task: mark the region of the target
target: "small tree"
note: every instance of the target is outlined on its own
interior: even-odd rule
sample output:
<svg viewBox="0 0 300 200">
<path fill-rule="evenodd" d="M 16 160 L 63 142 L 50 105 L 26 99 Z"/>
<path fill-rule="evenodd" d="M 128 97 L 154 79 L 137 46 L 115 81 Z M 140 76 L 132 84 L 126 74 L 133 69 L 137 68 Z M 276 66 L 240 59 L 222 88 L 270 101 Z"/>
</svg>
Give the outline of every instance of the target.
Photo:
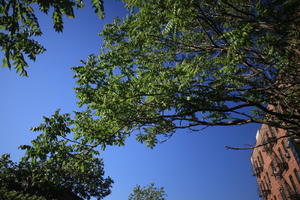
<svg viewBox="0 0 300 200">
<path fill-rule="evenodd" d="M 0 196 L 7 200 L 44 200 L 48 199 L 61 200 L 74 200 L 89 199 L 93 196 L 99 200 L 110 194 L 110 189 L 113 182 L 111 178 L 104 178 L 103 160 L 94 156 L 99 153 L 90 147 L 88 147 L 78 141 L 70 140 L 70 129 L 66 126 L 72 123 L 68 115 L 61 115 L 57 112 L 50 118 L 44 117 L 44 123 L 32 130 L 42 132 L 37 138 L 32 141 L 32 146 L 28 145 L 23 145 L 19 147 L 26 150 L 26 154 L 18 164 L 9 159 L 9 155 L 3 155 L 0 159 Z"/>
<path fill-rule="evenodd" d="M 167 196 L 165 192 L 163 187 L 159 188 L 155 187 L 155 185 L 156 184 L 152 183 L 150 185 L 142 187 L 139 185 L 135 186 L 133 190 L 133 193 L 129 195 L 129 196 L 128 200 L 166 200 L 166 196 Z"/>
</svg>

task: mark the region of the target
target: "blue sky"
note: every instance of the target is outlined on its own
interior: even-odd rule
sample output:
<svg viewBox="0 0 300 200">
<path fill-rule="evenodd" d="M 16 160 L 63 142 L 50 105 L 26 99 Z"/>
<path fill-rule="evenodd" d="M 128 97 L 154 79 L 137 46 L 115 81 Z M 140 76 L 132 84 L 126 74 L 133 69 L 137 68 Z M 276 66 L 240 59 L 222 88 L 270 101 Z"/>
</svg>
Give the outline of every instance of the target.
<svg viewBox="0 0 300 200">
<path fill-rule="evenodd" d="M 247 125 L 243 126 L 210 128 L 200 132 L 192 132 L 180 130 L 168 141 L 151 150 L 144 145 L 135 141 L 133 137 L 129 139 L 124 147 L 108 147 L 106 151 L 101 153 L 105 163 L 106 174 L 112 177 L 115 182 L 112 189 L 112 194 L 105 200 L 126 200 L 133 187 L 138 184 L 143 185 L 154 182 L 159 186 L 164 186 L 170 200 L 249 200 L 258 199 L 255 179 L 252 175 L 250 161 L 250 151 L 234 151 L 226 150 L 223 146 L 243 146 L 247 144 L 254 144 L 256 131 L 259 125 Z M 29 131 L 30 127 L 38 125 L 42 120 L 42 116 L 49 116 L 60 107 L 63 113 L 77 110 L 74 90 L 75 84 L 71 67 L 79 64 L 80 59 L 85 60 L 88 55 L 92 53 L 97 54 L 102 40 L 98 35 L 104 24 L 112 22 L 114 16 L 124 16 L 126 12 L 119 1 L 107 1 L 105 5 L 106 18 L 100 21 L 88 4 L 86 8 L 77 11 L 75 19 L 66 19 L 64 33 L 55 33 L 52 27 L 50 16 L 40 15 L 40 23 L 45 35 L 38 40 L 46 47 L 47 52 L 37 57 L 37 61 L 30 64 L 28 71 L 29 77 L 20 77 L 12 70 L 5 68 L 0 69 L 1 98 L 0 111 L 0 130 L 1 134 L 0 147 L 0 154 L 11 153 L 13 159 L 17 160 L 22 156 L 22 152 L 16 148 L 20 145 L 29 143 L 36 135 Z"/>
</svg>

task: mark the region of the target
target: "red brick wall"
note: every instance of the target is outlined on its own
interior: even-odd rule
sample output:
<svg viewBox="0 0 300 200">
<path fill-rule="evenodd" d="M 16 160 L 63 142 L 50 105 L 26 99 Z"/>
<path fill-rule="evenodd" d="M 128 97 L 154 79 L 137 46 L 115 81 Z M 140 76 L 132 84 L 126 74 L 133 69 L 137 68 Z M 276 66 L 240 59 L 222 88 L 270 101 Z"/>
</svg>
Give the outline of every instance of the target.
<svg viewBox="0 0 300 200">
<path fill-rule="evenodd" d="M 281 139 L 277 139 L 277 138 L 288 135 L 288 132 L 282 129 L 277 129 L 263 124 L 257 134 L 256 141 L 256 145 L 267 144 L 253 150 L 251 158 L 252 166 L 253 164 L 254 175 L 256 175 L 259 188 L 261 192 L 262 199 L 269 200 L 291 200 L 300 199 L 300 179 L 297 178 L 295 172 L 300 176 L 299 163 L 300 162 L 295 159 L 299 156 L 293 150 L 295 146 L 291 137 L 286 137 Z M 298 193 L 299 197 L 296 197 Z"/>
</svg>

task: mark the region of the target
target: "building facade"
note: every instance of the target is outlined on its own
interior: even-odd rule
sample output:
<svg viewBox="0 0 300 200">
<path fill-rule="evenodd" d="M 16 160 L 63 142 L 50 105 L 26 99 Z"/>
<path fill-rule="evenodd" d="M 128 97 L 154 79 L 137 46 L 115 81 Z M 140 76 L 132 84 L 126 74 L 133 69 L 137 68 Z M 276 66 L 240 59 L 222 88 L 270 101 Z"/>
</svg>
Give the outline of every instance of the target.
<svg viewBox="0 0 300 200">
<path fill-rule="evenodd" d="M 262 125 L 258 131 L 256 137 L 256 146 L 259 146 L 252 151 L 251 161 L 253 168 L 253 173 L 257 179 L 259 196 L 265 200 L 300 200 L 300 136 L 290 136 L 288 132 L 282 129 L 271 127 L 267 125 Z"/>
</svg>

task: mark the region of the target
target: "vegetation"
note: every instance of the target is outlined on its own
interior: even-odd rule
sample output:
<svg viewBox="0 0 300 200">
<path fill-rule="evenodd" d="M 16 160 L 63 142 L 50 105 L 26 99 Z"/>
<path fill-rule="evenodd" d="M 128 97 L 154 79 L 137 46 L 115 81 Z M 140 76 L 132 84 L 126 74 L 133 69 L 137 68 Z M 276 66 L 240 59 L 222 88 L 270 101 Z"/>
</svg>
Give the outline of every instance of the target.
<svg viewBox="0 0 300 200">
<path fill-rule="evenodd" d="M 103 44 L 99 56 L 91 55 L 82 65 L 73 68 L 78 85 L 76 91 L 80 106 L 86 106 L 86 111 L 76 113 L 73 131 L 76 138 L 84 137 L 86 142 L 92 145 L 101 145 L 103 149 L 107 145 L 123 145 L 126 137 L 137 129 L 137 141 L 144 142 L 152 148 L 158 141 L 161 136 L 169 138 L 178 129 L 188 128 L 194 130 L 217 125 L 225 126 L 252 123 L 262 123 L 286 129 L 295 133 L 299 128 L 299 96 L 299 36 L 299 5 L 296 0 L 280 1 L 275 0 L 261 1 L 219 0 L 210 1 L 206 0 L 199 1 L 193 0 L 142 1 L 124 0 L 131 14 L 123 20 L 115 19 L 114 23 L 106 26 L 102 32 Z M 36 4 L 41 11 L 48 13 L 50 8 L 54 8 L 53 15 L 54 27 L 56 31 L 63 31 L 62 15 L 74 17 L 74 8 L 83 6 L 81 1 L 37 1 L 22 0 L 6 1 L 2 0 L 0 5 L 2 17 L 1 47 L 5 54 L 3 64 L 11 67 L 10 60 L 14 60 L 14 64 L 18 72 L 26 76 L 24 54 L 33 60 L 37 54 L 43 52 L 43 47 L 30 37 L 42 35 L 32 5 Z M 99 16 L 103 16 L 103 1 L 96 0 L 92 3 Z"/>
<path fill-rule="evenodd" d="M 26 58 L 27 57 L 31 60 L 35 60 L 37 55 L 43 53 L 46 49 L 35 39 L 43 34 L 40 28 L 38 19 L 35 8 L 38 8 L 42 13 L 48 14 L 52 10 L 52 17 L 55 31 L 59 32 L 63 32 L 63 16 L 66 16 L 70 18 L 74 18 L 74 8 L 82 8 L 84 5 L 82 0 L 54 0 L 50 1 L 38 0 L 0 0 L 0 46 L 3 57 L 2 66 L 12 68 L 13 66 L 20 75 L 27 76 L 26 68 L 28 65 Z M 103 9 L 103 0 L 92 0 L 93 7 L 98 16 L 102 18 L 104 16 Z"/>
<path fill-rule="evenodd" d="M 131 15 L 122 20 L 116 18 L 113 24 L 106 25 L 101 34 L 104 44 L 98 56 L 91 55 L 82 65 L 73 68 L 78 85 L 76 91 L 80 106 L 87 107 L 85 112 L 77 113 L 76 134 L 102 145 L 122 145 L 127 136 L 137 130 L 137 140 L 152 147 L 159 141 L 161 136 L 169 138 L 178 129 L 187 129 L 196 130 L 217 125 L 225 126 L 252 123 L 262 123 L 287 129 L 292 132 L 299 131 L 300 108 L 299 77 L 299 23 L 299 2 L 295 0 L 281 1 L 274 0 L 262 1 L 218 0 L 187 1 L 175 0 L 151 1 L 126 1 L 128 6 L 132 11 Z"/>
<path fill-rule="evenodd" d="M 133 193 L 130 194 L 128 200 L 166 200 L 166 196 L 167 196 L 164 190 L 164 188 L 157 188 L 154 183 L 151 183 L 150 185 L 143 187 L 142 187 L 138 185 L 133 189 Z"/>
<path fill-rule="evenodd" d="M 26 154 L 18 164 L 9 159 L 9 155 L 5 154 L 0 158 L 0 197 L 9 200 L 46 200 L 50 199 L 57 200 L 70 200 L 91 199 L 92 196 L 97 199 L 101 199 L 110 194 L 110 189 L 113 182 L 111 178 L 104 178 L 104 172 L 102 159 L 95 157 L 98 153 L 92 149 L 86 147 L 79 143 L 73 143 L 69 138 L 69 129 L 65 124 L 69 125 L 71 121 L 68 115 L 59 115 L 58 111 L 50 118 L 44 118 L 45 123 L 37 127 L 33 128 L 33 131 L 39 131 L 43 132 L 37 138 L 32 141 L 32 145 L 23 145 L 19 147 L 26 150 Z"/>
<path fill-rule="evenodd" d="M 103 178 L 103 161 L 95 156 L 99 152 L 94 149 L 100 145 L 103 149 L 108 145 L 124 145 L 127 136 L 136 133 L 138 141 L 147 143 L 148 147 L 153 147 L 162 139 L 169 138 L 179 129 L 199 130 L 211 126 L 221 126 L 240 125 L 248 123 L 260 123 L 286 129 L 292 133 L 299 134 L 300 122 L 300 81 L 299 77 L 300 35 L 300 3 L 296 0 L 185 0 L 124 0 L 131 13 L 124 19 L 115 18 L 114 23 L 106 25 L 101 34 L 103 38 L 103 45 L 98 56 L 91 55 L 81 65 L 73 68 L 77 82 L 76 93 L 83 111 L 75 113 L 74 120 L 67 114 L 60 115 L 58 111 L 50 118 L 44 117 L 45 122 L 32 130 L 42 132 L 31 144 L 20 146 L 26 150 L 26 154 L 19 163 L 13 163 L 6 154 L 0 159 L 0 194 L 9 199 L 58 199 L 63 194 L 75 195 L 73 199 L 94 197 L 101 199 L 110 193 L 111 178 Z M 32 60 L 46 49 L 33 38 L 42 35 L 33 5 L 46 14 L 53 8 L 52 16 L 55 30 L 59 32 L 63 30 L 62 16 L 74 17 L 74 8 L 80 8 L 84 5 L 78 0 L 49 1 L 37 0 L 0 0 L 0 45 L 4 55 L 3 66 L 14 67 L 22 75 L 26 75 L 26 56 Z M 129 199 L 149 199 L 149 195 L 164 200 L 165 192 L 151 185 L 143 188 L 137 186 Z M 95 10 L 101 18 L 103 14 L 102 0 L 92 0 Z"/>
</svg>

